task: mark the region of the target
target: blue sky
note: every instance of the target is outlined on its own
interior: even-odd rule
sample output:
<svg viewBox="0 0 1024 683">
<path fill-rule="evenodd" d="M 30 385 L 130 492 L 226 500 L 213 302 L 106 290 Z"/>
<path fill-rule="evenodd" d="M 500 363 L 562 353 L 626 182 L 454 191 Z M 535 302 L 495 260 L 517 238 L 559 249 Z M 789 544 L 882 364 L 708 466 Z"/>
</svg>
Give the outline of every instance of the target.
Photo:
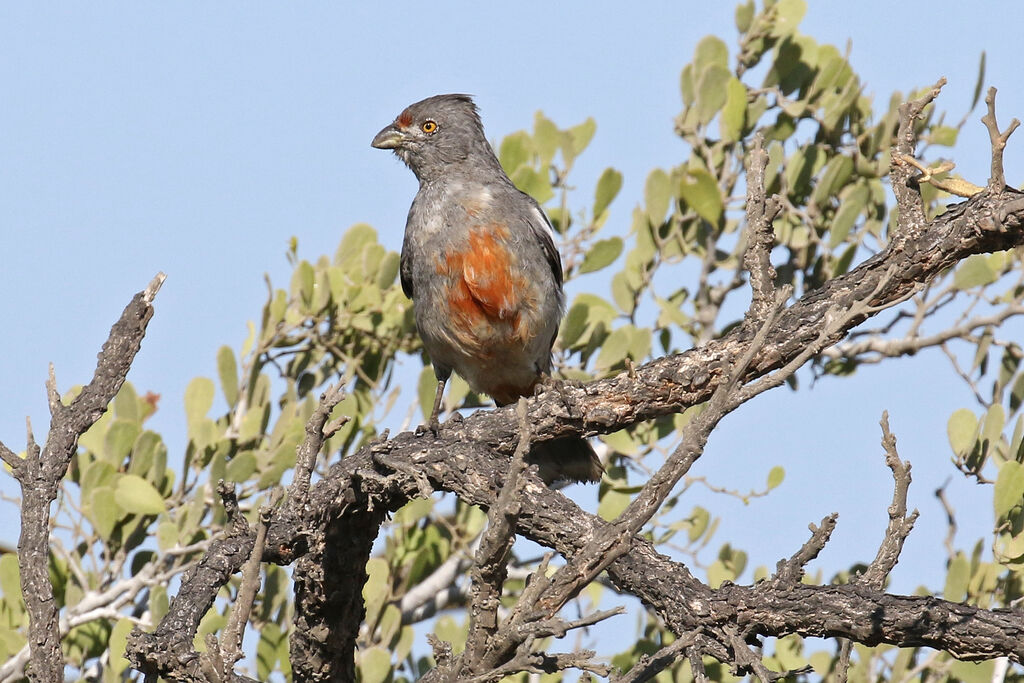
<svg viewBox="0 0 1024 683">
<path fill-rule="evenodd" d="M 17 451 L 24 447 L 24 415 L 31 415 L 40 437 L 48 421 L 43 383 L 52 361 L 62 390 L 90 378 L 96 354 L 123 305 L 159 270 L 168 273 L 150 330 L 129 379 L 141 390 L 162 394 L 161 409 L 149 424 L 167 439 L 173 459 L 184 450 L 183 390 L 192 376 L 215 376 L 215 351 L 222 343 L 238 347 L 265 299 L 264 272 L 282 286 L 291 272 L 283 256 L 290 236 L 297 236 L 303 258 L 333 252 L 344 228 L 358 221 L 376 226 L 384 243 L 396 250 L 416 181 L 395 158 L 369 147 L 371 137 L 408 103 L 442 91 L 475 94 L 491 140 L 530 125 L 538 108 L 563 127 L 595 116 L 599 131 L 574 173 L 584 201 L 602 169 L 613 165 L 626 175 L 606 231 L 624 233 L 650 169 L 680 163 L 686 151 L 672 132 L 672 118 L 680 110 L 679 72 L 705 33 L 734 37 L 731 2 L 554 3 L 433 3 L 395 1 L 372 8 L 366 3 L 3 3 L 0 10 L 0 229 L 3 241 L 0 308 L 7 325 L 0 342 L 0 438 Z M 806 536 L 806 523 L 840 511 L 840 526 L 819 564 L 827 574 L 873 556 L 883 526 L 892 483 L 880 454 L 877 419 L 887 407 L 904 456 L 916 465 L 911 501 L 924 515 L 893 578 L 896 589 L 909 591 L 921 581 L 941 589 L 943 516 L 930 493 L 952 475 L 944 423 L 952 410 L 972 403 L 936 352 L 909 360 L 866 369 L 851 380 L 827 380 L 798 394 L 776 389 L 727 419 L 712 439 L 699 473 L 738 490 L 759 486 L 772 465 L 783 464 L 789 475 L 781 490 L 749 507 L 716 498 L 709 502 L 726 517 L 715 543 L 730 540 L 751 553 L 751 565 L 768 564 L 795 550 Z M 999 87 L 1002 123 L 1024 114 L 1018 51 L 1024 8 L 1017 0 L 991 0 L 978 12 L 954 2 L 896 3 L 873 0 L 857 3 L 812 2 L 802 29 L 822 42 L 852 43 L 852 62 L 881 107 L 891 92 L 951 80 L 939 102 L 957 121 L 970 102 L 980 51 L 988 51 L 987 83 Z M 956 482 L 951 497 L 962 517 L 961 544 L 968 546 L 991 526 L 990 493 Z M 960 172 L 979 183 L 988 176 L 987 134 L 972 121 L 953 154 Z M 1006 174 L 1014 185 L 1024 180 L 1024 136 L 1010 141 Z"/>
</svg>

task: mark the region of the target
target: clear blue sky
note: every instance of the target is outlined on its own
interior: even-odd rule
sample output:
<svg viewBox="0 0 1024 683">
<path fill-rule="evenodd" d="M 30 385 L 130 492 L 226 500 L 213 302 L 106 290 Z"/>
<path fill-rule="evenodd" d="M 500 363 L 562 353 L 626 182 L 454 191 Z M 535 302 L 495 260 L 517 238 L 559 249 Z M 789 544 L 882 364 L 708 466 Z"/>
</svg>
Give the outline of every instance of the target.
<svg viewBox="0 0 1024 683">
<path fill-rule="evenodd" d="M 90 378 L 96 353 L 124 304 L 160 269 L 169 275 L 130 381 L 164 396 L 151 426 L 165 435 L 173 459 L 184 450 L 183 389 L 193 375 L 215 375 L 214 352 L 222 343 L 238 347 L 264 301 L 263 273 L 282 286 L 290 273 L 283 252 L 294 234 L 304 258 L 333 252 L 342 231 L 355 221 L 372 223 L 388 246 L 396 250 L 416 181 L 396 159 L 368 146 L 373 135 L 407 104 L 431 94 L 456 91 L 475 94 L 492 140 L 529 125 L 538 108 L 563 126 L 595 116 L 599 132 L 578 165 L 575 183 L 590 189 L 603 167 L 616 166 L 626 178 L 607 230 L 625 231 L 649 169 L 677 164 L 686 151 L 672 133 L 671 119 L 680 110 L 679 73 L 700 37 L 713 32 L 731 39 L 733 6 L 727 2 L 550 3 L 530 1 L 515 4 L 403 2 L 371 3 L 5 3 L 0 6 L 0 230 L 3 240 L 0 307 L 6 326 L 0 341 L 0 438 L 17 451 L 24 448 L 24 416 L 30 413 L 40 437 L 48 421 L 43 384 L 51 360 L 62 390 Z M 894 576 L 896 589 L 908 591 L 922 581 L 941 589 L 943 517 L 931 494 L 950 474 L 944 424 L 951 410 L 972 403 L 937 353 L 865 370 L 852 380 L 827 380 L 798 394 L 775 389 L 724 422 L 696 473 L 740 489 L 759 486 L 771 465 L 783 464 L 789 475 L 781 490 L 748 508 L 716 498 L 709 503 L 726 519 L 714 545 L 729 539 L 751 553 L 751 565 L 774 563 L 805 540 L 807 523 L 840 511 L 840 526 L 819 564 L 827 576 L 857 560 L 871 560 L 884 524 L 892 484 L 878 449 L 878 416 L 887 407 L 904 456 L 916 466 L 911 501 L 924 515 Z M 872 0 L 858 3 L 813 2 L 802 29 L 822 42 L 852 43 L 852 62 L 882 106 L 890 93 L 950 78 L 940 103 L 957 121 L 969 103 L 981 50 L 988 52 L 987 83 L 998 86 L 1003 123 L 1024 113 L 1019 50 L 1024 7 L 1018 0 L 992 0 L 971 11 L 962 2 L 896 3 Z M 961 544 L 968 546 L 991 526 L 990 493 L 960 483 L 951 490 L 962 521 Z M 960 172 L 977 182 L 988 176 L 987 137 L 980 124 L 970 123 L 954 155 Z M 1015 185 L 1024 180 L 1024 133 L 1007 151 L 1007 176 Z"/>
</svg>

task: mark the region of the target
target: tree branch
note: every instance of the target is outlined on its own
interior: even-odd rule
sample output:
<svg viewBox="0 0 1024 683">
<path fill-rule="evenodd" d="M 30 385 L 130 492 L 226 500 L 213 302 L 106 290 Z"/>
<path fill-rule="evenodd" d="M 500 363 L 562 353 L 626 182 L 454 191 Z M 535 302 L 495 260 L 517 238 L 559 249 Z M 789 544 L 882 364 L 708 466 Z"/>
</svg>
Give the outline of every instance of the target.
<svg viewBox="0 0 1024 683">
<path fill-rule="evenodd" d="M 994 193 L 1002 191 L 1006 186 L 1003 163 L 1003 152 L 1008 139 L 1021 123 L 1015 117 L 1004 132 L 1000 132 L 997 123 L 995 109 L 995 101 L 996 91 L 995 87 L 990 87 L 986 95 L 985 101 L 987 106 L 987 112 L 981 119 L 989 133 L 991 146 L 991 170 L 988 185 L 988 190 Z"/>
<path fill-rule="evenodd" d="M 141 293 L 136 294 L 113 327 L 99 354 L 93 378 L 67 406 L 60 401 L 52 364 L 46 385 L 51 416 L 50 427 L 44 448 L 39 449 L 28 426 L 26 458 L 22 460 L 0 443 L 0 456 L 10 465 L 22 491 L 21 528 L 18 549 L 18 558 L 23 594 L 29 617 L 30 660 L 25 671 L 33 681 L 56 681 L 64 679 L 64 662 L 60 645 L 59 615 L 49 574 L 49 538 L 50 508 L 77 448 L 78 438 L 101 417 L 121 387 L 139 349 L 153 311 L 152 302 L 166 277 L 160 272 Z"/>
</svg>

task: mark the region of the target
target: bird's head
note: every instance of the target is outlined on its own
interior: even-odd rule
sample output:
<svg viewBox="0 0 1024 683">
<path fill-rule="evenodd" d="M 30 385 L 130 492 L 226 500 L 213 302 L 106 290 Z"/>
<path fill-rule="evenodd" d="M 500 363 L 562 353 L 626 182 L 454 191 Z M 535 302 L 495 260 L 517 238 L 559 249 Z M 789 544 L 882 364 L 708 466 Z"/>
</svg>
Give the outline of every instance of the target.
<svg viewBox="0 0 1024 683">
<path fill-rule="evenodd" d="M 374 138 L 371 144 L 376 148 L 393 150 L 411 169 L 422 183 L 451 170 L 453 164 L 476 163 L 492 166 L 498 163 L 486 138 L 477 109 L 470 96 L 461 94 L 446 94 L 433 96 L 406 107 L 391 124 L 382 129 Z"/>
</svg>

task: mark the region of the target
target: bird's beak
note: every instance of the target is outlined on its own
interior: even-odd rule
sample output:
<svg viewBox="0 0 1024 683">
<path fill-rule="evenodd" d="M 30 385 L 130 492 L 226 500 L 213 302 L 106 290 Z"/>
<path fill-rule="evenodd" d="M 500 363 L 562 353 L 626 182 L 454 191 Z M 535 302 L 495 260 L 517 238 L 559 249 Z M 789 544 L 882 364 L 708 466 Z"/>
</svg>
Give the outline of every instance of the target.
<svg viewBox="0 0 1024 683">
<path fill-rule="evenodd" d="M 393 123 L 380 131 L 374 138 L 371 144 L 373 148 L 384 149 L 394 149 L 400 147 L 405 140 L 405 136 Z"/>
</svg>

